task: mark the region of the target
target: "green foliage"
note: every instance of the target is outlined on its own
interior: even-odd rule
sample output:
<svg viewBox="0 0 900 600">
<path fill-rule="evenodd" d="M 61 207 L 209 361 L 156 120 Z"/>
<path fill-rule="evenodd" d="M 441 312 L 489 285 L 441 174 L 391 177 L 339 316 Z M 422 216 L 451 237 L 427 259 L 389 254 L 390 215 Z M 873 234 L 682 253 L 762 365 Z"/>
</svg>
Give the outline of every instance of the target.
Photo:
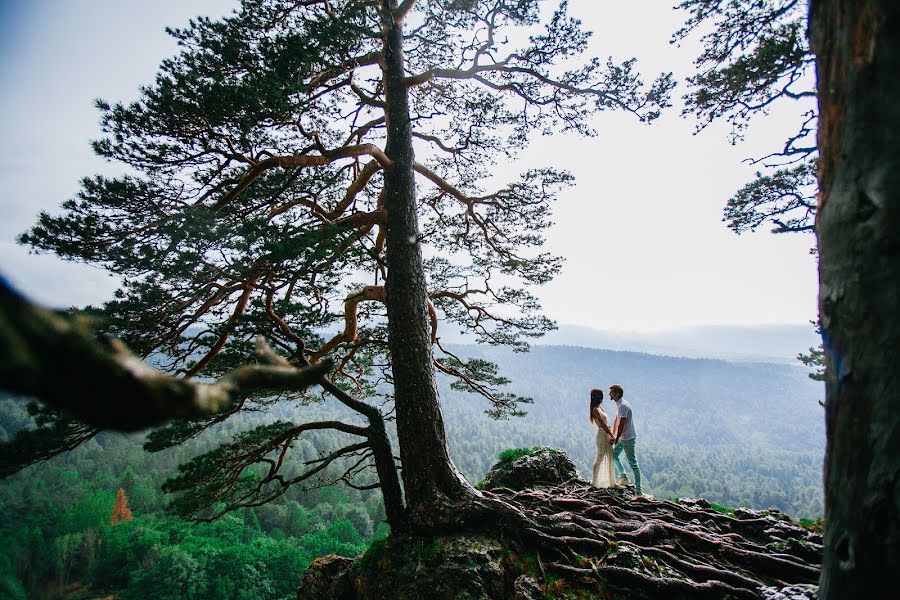
<svg viewBox="0 0 900 600">
<path fill-rule="evenodd" d="M 690 88 L 685 97 L 685 113 L 695 113 L 701 120 L 700 128 L 723 117 L 732 125 L 732 140 L 739 139 L 750 118 L 757 114 L 765 114 L 768 106 L 777 99 L 813 96 L 805 87 L 810 83 L 803 79 L 814 63 L 805 34 L 806 3 L 798 0 L 766 0 L 758 2 L 739 1 L 724 3 L 707 0 L 683 0 L 676 8 L 690 12 L 683 27 L 673 35 L 673 44 L 701 30 L 703 50 L 694 62 L 698 73 L 688 79 Z"/>
<path fill-rule="evenodd" d="M 777 106 L 796 104 L 803 112 L 796 130 L 785 132 L 786 140 L 782 149 L 751 161 L 766 168 L 728 200 L 723 219 L 735 233 L 754 230 L 765 222 L 774 225 L 773 232 L 813 232 L 815 219 L 817 183 L 815 173 L 817 111 L 814 88 L 814 59 L 806 37 L 807 2 L 799 0 L 736 1 L 724 3 L 707 0 L 684 0 L 676 7 L 689 12 L 685 25 L 672 37 L 674 43 L 702 31 L 703 52 L 695 60 L 696 74 L 687 79 L 689 89 L 685 97 L 685 113 L 698 117 L 698 130 L 722 119 L 731 126 L 730 141 L 735 143 L 742 139 L 753 117 L 764 116 Z"/>
<path fill-rule="evenodd" d="M 564 593 L 566 586 L 566 581 L 562 578 L 554 575 L 550 573 L 546 573 L 543 577 L 543 581 L 541 588 L 545 594 L 544 597 L 547 600 L 552 600 L 555 598 L 565 597 Z"/>
<path fill-rule="evenodd" d="M 161 485 L 167 474 L 192 454 L 202 454 L 218 444 L 210 435 L 202 434 L 185 445 L 151 454 L 142 451 L 142 437 L 102 433 L 95 440 L 67 455 L 0 481 L 0 503 L 4 508 L 4 520 L 0 524 L 0 597 L 50 599 L 60 584 L 73 583 L 111 592 L 122 598 L 230 598 L 267 599 L 293 596 L 299 576 L 315 557 L 330 554 L 354 556 L 365 550 L 373 535 L 373 523 L 378 523 L 378 535 L 385 536 L 384 512 L 377 492 L 312 490 L 304 494 L 288 494 L 269 504 L 209 523 L 194 524 L 164 513 Z M 136 518 L 112 527 L 108 522 L 118 488 L 125 488 Z M 20 403 L 9 399 L 0 402 L 0 421 L 14 429 Z M 337 442 L 324 435 L 312 446 L 301 449 L 311 457 Z"/>
<path fill-rule="evenodd" d="M 552 454 L 560 451 L 556 448 L 552 448 L 545 446 L 537 446 L 529 448 L 527 447 L 519 448 L 511 448 L 501 451 L 497 456 L 498 462 L 503 465 L 511 463 L 519 458 L 533 454 L 539 451 L 544 450 Z"/>
<path fill-rule="evenodd" d="M 79 422 L 55 409 L 43 405 L 37 402 L 29 402 L 25 404 L 27 415 L 14 429 L 15 433 L 11 437 L 8 431 L 5 437 L 0 437 L 0 478 L 11 475 L 29 464 L 46 460 L 71 449 L 93 438 L 100 430 L 96 427 Z"/>
<path fill-rule="evenodd" d="M 710 502 L 710 508 L 715 511 L 725 515 L 733 517 L 735 513 L 734 509 L 730 508 L 714 502 Z"/>
<path fill-rule="evenodd" d="M 817 347 L 810 347 L 807 354 L 799 353 L 796 358 L 807 367 L 814 370 L 808 373 L 808 377 L 814 381 L 825 382 L 825 355 L 824 348 L 821 344 Z"/>
<path fill-rule="evenodd" d="M 800 526 L 815 532 L 820 533 L 824 533 L 825 523 L 824 518 L 812 519 L 803 519 L 803 518 L 798 521 Z"/>
<path fill-rule="evenodd" d="M 796 358 L 805 366 L 812 370 L 807 374 L 811 380 L 819 382 L 824 382 L 826 378 L 825 367 L 826 369 L 824 345 L 820 343 L 817 347 L 808 347 L 808 354 L 798 353 Z M 815 326 L 817 334 L 822 335 L 822 330 L 820 321 L 809 321 Z M 824 407 L 824 402 L 820 399 L 819 404 Z"/>
<path fill-rule="evenodd" d="M 473 358 L 463 361 L 457 356 L 451 355 L 446 358 L 438 358 L 437 363 L 442 371 L 457 378 L 451 382 L 451 389 L 456 391 L 473 392 L 488 396 L 491 400 L 491 408 L 484 412 L 493 419 L 505 419 L 522 416 L 527 414 L 518 408 L 521 404 L 529 404 L 533 402 L 532 398 L 506 392 L 500 392 L 495 388 L 512 383 L 509 379 L 498 374 L 498 368 L 496 364 L 479 358 Z"/>
<path fill-rule="evenodd" d="M 129 585 L 125 590 L 124 597 L 130 599 L 157 598 L 161 600 L 178 600 L 184 598 L 197 598 L 206 592 L 200 564 L 187 552 L 176 546 L 162 548 L 151 567 L 138 571 L 131 577 Z"/>
<path fill-rule="evenodd" d="M 395 540 L 389 536 L 374 541 L 360 558 L 360 566 L 370 570 L 374 568 L 386 558 L 392 550 Z"/>
<path fill-rule="evenodd" d="M 729 199 L 725 207 L 723 219 L 734 232 L 738 234 L 754 230 L 767 223 L 774 225 L 773 233 L 782 233 L 804 231 L 810 231 L 813 225 L 816 207 L 813 192 L 816 186 L 815 161 L 811 159 L 798 165 L 780 169 L 771 174 L 757 173 L 757 179 L 739 189 L 733 197 Z M 797 190 L 807 190 L 803 194 Z"/>
<path fill-rule="evenodd" d="M 529 455 L 541 449 L 541 447 L 534 447 L 532 448 L 512 448 L 501 451 L 497 456 L 498 460 L 501 464 L 511 463 L 519 458 Z"/>
<path fill-rule="evenodd" d="M 255 493 L 261 484 L 260 477 L 254 467 L 262 465 L 267 456 L 287 440 L 294 425 L 286 421 L 275 421 L 238 434 L 231 443 L 222 444 L 213 450 L 200 455 L 180 466 L 178 474 L 165 482 L 162 490 L 173 495 L 168 508 L 183 517 L 193 517 L 217 503 L 227 503 L 244 499 Z M 277 489 L 268 493 L 280 495 L 282 488 Z"/>
<path fill-rule="evenodd" d="M 419 557 L 424 563 L 435 559 L 442 553 L 442 543 L 441 538 L 434 538 L 434 539 L 418 551 Z"/>
</svg>

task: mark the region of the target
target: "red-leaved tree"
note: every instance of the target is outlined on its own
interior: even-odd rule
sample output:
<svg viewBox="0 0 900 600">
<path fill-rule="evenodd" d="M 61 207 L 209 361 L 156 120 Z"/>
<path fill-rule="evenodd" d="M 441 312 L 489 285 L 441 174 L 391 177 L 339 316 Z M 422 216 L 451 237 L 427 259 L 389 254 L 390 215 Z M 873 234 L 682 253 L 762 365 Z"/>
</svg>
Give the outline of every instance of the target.
<svg viewBox="0 0 900 600">
<path fill-rule="evenodd" d="M 114 506 L 110 518 L 110 523 L 114 525 L 122 522 L 129 521 L 133 519 L 132 511 L 127 506 L 127 498 L 122 488 L 119 488 Z"/>
</svg>

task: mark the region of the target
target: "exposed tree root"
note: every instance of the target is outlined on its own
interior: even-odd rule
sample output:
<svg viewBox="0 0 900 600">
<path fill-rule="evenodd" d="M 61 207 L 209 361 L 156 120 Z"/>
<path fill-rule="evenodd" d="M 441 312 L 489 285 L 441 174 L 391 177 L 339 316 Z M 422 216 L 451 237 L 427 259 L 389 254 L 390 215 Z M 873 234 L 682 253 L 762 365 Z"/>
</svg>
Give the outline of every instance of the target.
<svg viewBox="0 0 900 600">
<path fill-rule="evenodd" d="M 510 548 L 523 554 L 545 556 L 540 568 L 581 586 L 595 584 L 626 591 L 633 597 L 660 598 L 759 598 L 762 586 L 782 586 L 800 583 L 817 583 L 820 571 L 821 535 L 802 528 L 777 511 L 767 512 L 739 511 L 734 517 L 713 510 L 703 501 L 682 503 L 635 497 L 630 488 L 602 490 L 589 487 L 583 481 L 573 480 L 563 484 L 515 492 L 505 489 L 483 492 L 480 498 L 449 508 L 454 513 L 452 533 L 467 531 L 502 537 Z"/>
<path fill-rule="evenodd" d="M 392 575 L 394 584 L 410 585 L 409 594 L 429 593 L 435 598 L 453 597 L 455 586 L 466 586 L 467 597 L 506 598 L 558 597 L 568 589 L 573 597 L 623 597 L 639 599 L 750 599 L 763 597 L 763 589 L 818 582 L 822 537 L 795 524 L 778 511 L 735 511 L 735 516 L 718 513 L 703 501 L 660 501 L 634 496 L 630 488 L 597 490 L 578 480 L 571 480 L 559 485 L 539 487 L 517 492 L 507 489 L 465 493 L 461 498 L 430 498 L 428 511 L 418 511 L 412 521 L 412 535 L 396 537 L 397 556 L 381 554 L 363 562 L 369 565 L 350 577 L 336 576 L 334 585 L 316 585 L 321 593 L 310 595 L 310 588 L 301 589 L 301 597 L 358 599 L 383 597 L 385 570 L 396 562 L 401 570 Z M 457 544 L 471 545 L 471 554 L 450 554 L 447 564 L 465 563 L 447 579 L 445 564 L 433 561 L 444 544 Z M 482 547 L 496 548 L 493 561 L 502 554 L 503 560 L 479 572 L 477 564 L 489 564 Z M 415 574 L 436 570 L 446 574 L 433 581 Z M 522 595 L 523 576 L 538 593 Z M 317 576 L 313 568 L 304 581 L 314 581 Z M 427 549 L 419 556 L 413 548 Z"/>
</svg>

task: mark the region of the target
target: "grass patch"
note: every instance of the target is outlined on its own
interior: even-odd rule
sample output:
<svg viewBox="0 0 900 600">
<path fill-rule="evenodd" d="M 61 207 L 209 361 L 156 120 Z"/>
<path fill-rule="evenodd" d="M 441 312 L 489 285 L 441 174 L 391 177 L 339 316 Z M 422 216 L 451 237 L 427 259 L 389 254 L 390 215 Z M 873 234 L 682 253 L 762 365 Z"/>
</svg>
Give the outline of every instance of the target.
<svg viewBox="0 0 900 600">
<path fill-rule="evenodd" d="M 435 559 L 442 553 L 443 547 L 443 540 L 440 538 L 435 538 L 426 546 L 420 550 L 419 555 L 420 560 L 425 561 L 430 561 Z"/>
<path fill-rule="evenodd" d="M 359 559 L 358 563 L 363 570 L 377 569 L 382 570 L 390 568 L 391 564 L 390 558 L 394 548 L 394 539 L 387 535 L 384 539 L 375 540 L 368 549 Z"/>
<path fill-rule="evenodd" d="M 712 502 L 710 504 L 710 508 L 715 511 L 730 517 L 734 517 L 735 513 L 734 509 Z"/>
<path fill-rule="evenodd" d="M 511 463 L 519 458 L 529 455 L 541 449 L 540 447 L 528 448 L 527 446 L 522 448 L 512 448 L 501 451 L 498 455 L 498 459 L 500 463 L 505 464 Z"/>
<path fill-rule="evenodd" d="M 817 519 L 799 519 L 799 525 L 804 528 L 811 531 L 818 533 L 824 533 L 824 518 L 819 518 Z"/>
<path fill-rule="evenodd" d="M 530 448 L 526 447 L 520 448 L 512 448 L 501 451 L 498 455 L 499 464 L 508 464 L 518 459 L 519 458 L 533 454 L 539 451 L 545 450 L 552 454 L 560 452 L 560 450 L 544 446 L 538 446 Z"/>
<path fill-rule="evenodd" d="M 552 600 L 555 598 L 559 598 L 565 589 L 567 583 L 562 578 L 548 573 L 544 577 L 544 583 L 540 586 L 546 600 Z"/>
</svg>

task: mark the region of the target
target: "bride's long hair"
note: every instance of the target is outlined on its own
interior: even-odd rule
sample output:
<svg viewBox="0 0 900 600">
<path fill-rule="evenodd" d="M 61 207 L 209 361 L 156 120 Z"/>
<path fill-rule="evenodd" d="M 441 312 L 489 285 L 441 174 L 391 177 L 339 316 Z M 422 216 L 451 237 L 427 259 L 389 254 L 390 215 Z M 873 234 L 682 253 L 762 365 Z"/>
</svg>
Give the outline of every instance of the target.
<svg viewBox="0 0 900 600">
<path fill-rule="evenodd" d="M 589 418 L 591 423 L 595 423 L 594 413 L 594 409 L 599 407 L 602 402 L 604 396 L 602 390 L 598 389 L 592 389 L 590 393 L 590 409 Z"/>
</svg>

